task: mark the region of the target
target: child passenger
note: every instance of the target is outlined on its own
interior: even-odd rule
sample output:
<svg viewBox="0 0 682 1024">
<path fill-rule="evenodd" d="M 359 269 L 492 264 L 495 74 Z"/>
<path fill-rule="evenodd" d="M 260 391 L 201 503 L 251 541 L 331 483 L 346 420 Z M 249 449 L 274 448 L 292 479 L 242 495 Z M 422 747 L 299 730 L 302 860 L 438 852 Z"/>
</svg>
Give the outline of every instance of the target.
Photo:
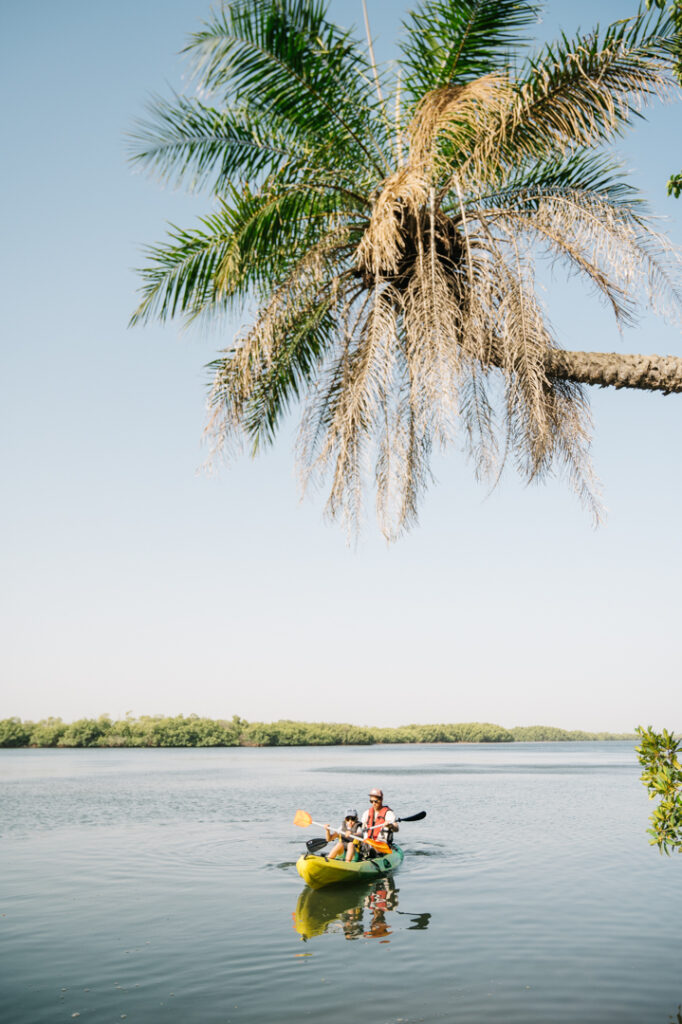
<svg viewBox="0 0 682 1024">
<path fill-rule="evenodd" d="M 343 824 L 337 832 L 330 832 L 330 825 L 325 825 L 327 842 L 337 839 L 338 841 L 330 851 L 327 857 L 328 860 L 332 860 L 345 853 L 345 860 L 349 862 L 354 859 L 358 848 L 353 840 L 353 836 L 361 837 L 362 829 L 356 809 L 350 809 L 345 812 Z"/>
</svg>

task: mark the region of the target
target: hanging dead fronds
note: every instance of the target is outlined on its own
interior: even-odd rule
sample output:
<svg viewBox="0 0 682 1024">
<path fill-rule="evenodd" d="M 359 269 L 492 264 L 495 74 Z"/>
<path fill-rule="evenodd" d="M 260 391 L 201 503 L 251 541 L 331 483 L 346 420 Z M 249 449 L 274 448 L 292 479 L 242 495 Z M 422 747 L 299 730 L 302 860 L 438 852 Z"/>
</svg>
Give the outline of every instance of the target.
<svg viewBox="0 0 682 1024">
<path fill-rule="evenodd" d="M 422 230 L 424 209 L 433 189 L 451 174 L 453 150 L 461 155 L 473 148 L 480 152 L 479 164 L 483 158 L 484 146 L 478 144 L 487 134 L 491 123 L 500 121 L 501 111 L 511 103 L 512 91 L 506 76 L 490 74 L 461 86 L 451 86 L 429 92 L 418 104 L 407 130 L 409 151 L 407 162 L 383 183 L 374 202 L 370 222 L 357 251 L 357 264 L 360 271 L 373 278 L 384 278 L 397 274 L 405 251 L 407 238 L 411 234 L 414 249 Z"/>
<path fill-rule="evenodd" d="M 497 480 L 506 461 L 514 464 L 528 483 L 562 470 L 598 521 L 599 495 L 589 462 L 590 417 L 581 385 L 551 376 L 557 344 L 535 287 L 534 267 L 541 253 L 585 279 L 610 306 L 620 327 L 628 325 L 642 306 L 678 317 L 682 308 L 679 256 L 651 228 L 608 160 L 594 160 L 593 150 L 622 130 L 651 97 L 666 97 L 671 85 L 671 60 L 666 57 L 665 22 L 639 15 L 591 36 L 564 37 L 524 63 L 512 64 L 507 53 L 530 18 L 532 5 L 487 1 L 476 4 L 477 29 L 446 4 L 430 4 L 429 22 L 448 35 L 443 47 L 421 19 L 392 94 L 375 60 L 368 28 L 368 54 L 325 20 L 324 5 L 285 0 L 230 4 L 195 42 L 205 86 L 233 106 L 223 111 L 183 101 L 178 115 L 163 106 L 161 147 L 148 148 L 149 159 L 167 169 L 175 162 L 202 181 L 213 171 L 221 207 L 194 232 L 176 232 L 167 248 L 154 251 L 139 316 L 196 315 L 247 300 L 258 308 L 252 323 L 214 363 L 208 431 L 216 451 L 247 443 L 253 451 L 273 439 L 286 411 L 297 401 L 304 406 L 297 447 L 302 483 L 328 482 L 327 513 L 358 531 L 365 488 L 374 486 L 380 527 L 391 540 L 415 522 L 435 450 L 459 443 L 471 454 L 478 479 Z"/>
<path fill-rule="evenodd" d="M 409 164 L 401 168 L 384 183 L 373 205 L 371 219 L 357 250 L 356 261 L 359 271 L 372 279 L 380 279 L 397 274 L 406 238 L 405 225 L 409 219 L 418 217 L 428 195 L 428 184 L 424 177 Z"/>
<path fill-rule="evenodd" d="M 493 131 L 504 120 L 504 115 L 511 107 L 515 94 L 508 77 L 500 74 L 489 74 L 459 86 L 448 86 L 427 93 L 418 104 L 408 130 L 410 164 L 432 183 L 443 177 L 447 179 L 453 168 L 453 156 L 457 166 L 473 153 L 477 153 L 477 167 L 470 170 L 480 176 L 483 162 L 490 158 L 490 147 L 496 143 Z"/>
</svg>

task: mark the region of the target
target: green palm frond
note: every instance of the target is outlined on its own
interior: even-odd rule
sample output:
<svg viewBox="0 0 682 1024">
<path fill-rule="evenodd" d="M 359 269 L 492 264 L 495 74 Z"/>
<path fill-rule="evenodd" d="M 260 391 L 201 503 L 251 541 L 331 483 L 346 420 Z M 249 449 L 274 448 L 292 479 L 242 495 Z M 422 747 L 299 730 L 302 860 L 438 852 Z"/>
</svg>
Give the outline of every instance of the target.
<svg viewBox="0 0 682 1024">
<path fill-rule="evenodd" d="M 248 441 L 252 455 L 274 442 L 280 422 L 313 378 L 323 354 L 331 345 L 335 329 L 335 321 L 331 312 L 332 302 L 327 291 L 326 299 L 318 295 L 281 324 L 280 344 L 268 360 L 253 368 L 248 394 L 235 385 L 235 349 L 228 350 L 223 357 L 209 364 L 212 384 L 209 402 L 210 421 L 209 430 L 218 451 L 226 451 Z M 235 402 L 237 394 L 243 399 Z"/>
<path fill-rule="evenodd" d="M 287 122 L 291 131 L 304 141 L 334 139 L 338 162 L 350 157 L 385 174 L 387 157 L 384 140 L 380 137 L 380 123 L 372 114 L 375 102 L 369 100 L 366 87 L 372 73 L 366 54 L 348 32 L 343 32 L 325 19 L 325 4 L 299 0 L 238 0 L 218 12 L 201 32 L 194 35 L 187 49 L 194 61 L 199 82 L 203 88 L 220 95 L 235 95 L 242 105 L 265 111 L 275 110 L 279 120 Z"/>
<path fill-rule="evenodd" d="M 429 91 L 457 83 L 462 83 L 507 68 L 512 50 L 528 44 L 532 41 L 527 28 L 538 21 L 542 4 L 520 0 L 424 0 L 411 15 L 406 24 L 407 34 L 402 46 L 401 64 L 405 71 L 405 85 L 416 102 Z"/>
<path fill-rule="evenodd" d="M 232 302 L 245 299 L 251 294 L 266 296 L 327 233 L 329 223 L 338 213 L 338 186 L 321 181 L 315 184 L 301 183 L 278 188 L 265 185 L 261 191 L 253 193 L 248 188 L 227 190 L 218 213 L 200 221 L 200 227 L 190 231 L 174 227 L 170 233 L 170 245 L 147 249 L 148 264 L 141 272 L 144 282 L 141 301 L 130 323 L 146 321 L 155 316 L 162 320 L 180 314 L 192 319 L 219 306 L 226 310 Z M 359 239 L 363 223 L 356 210 L 362 207 L 362 199 L 343 190 L 343 198 L 358 222 L 354 236 Z M 349 233 L 338 240 L 338 256 L 350 260 L 352 253 L 352 223 L 350 219 Z"/>
<path fill-rule="evenodd" d="M 268 183 L 257 193 L 244 192 L 233 196 L 229 209 L 224 209 L 232 234 L 231 264 L 217 270 L 216 285 L 218 292 L 226 296 L 245 298 L 250 291 L 262 301 L 274 291 L 295 265 L 327 235 L 330 223 L 338 212 L 340 204 L 335 188 L 326 187 L 322 181 L 314 184 L 303 182 L 277 187 Z M 350 252 L 350 247 L 346 242 L 345 251 Z"/>
<path fill-rule="evenodd" d="M 500 206 L 512 200 L 515 195 L 525 192 L 529 195 L 535 190 L 562 189 L 572 189 L 597 194 L 616 206 L 622 206 L 631 213 L 645 216 L 648 210 L 647 203 L 637 189 L 625 181 L 623 165 L 611 155 L 606 155 L 597 150 L 577 149 L 564 155 L 557 154 L 543 160 L 521 161 L 506 174 L 503 188 L 476 196 L 476 203 L 481 206 Z"/>
<path fill-rule="evenodd" d="M 137 122 L 135 131 L 130 133 L 131 161 L 144 165 L 163 180 L 175 184 L 181 182 L 193 190 L 200 190 L 212 178 L 212 191 L 219 193 L 234 181 L 242 180 L 251 181 L 288 165 L 305 159 L 307 154 L 273 117 L 255 116 L 246 109 L 218 110 L 196 100 L 175 95 L 172 101 L 157 97 L 149 105 L 149 118 Z"/>
<path fill-rule="evenodd" d="M 145 250 L 148 262 L 139 272 L 143 282 L 141 289 L 142 299 L 131 318 L 131 325 L 157 318 L 162 322 L 179 314 L 192 315 L 208 304 L 214 304 L 217 298 L 215 275 L 230 257 L 231 236 L 219 213 L 212 217 L 200 219 L 200 226 L 189 231 L 172 225 L 169 230 L 170 242 L 163 246 L 149 247 Z"/>
</svg>

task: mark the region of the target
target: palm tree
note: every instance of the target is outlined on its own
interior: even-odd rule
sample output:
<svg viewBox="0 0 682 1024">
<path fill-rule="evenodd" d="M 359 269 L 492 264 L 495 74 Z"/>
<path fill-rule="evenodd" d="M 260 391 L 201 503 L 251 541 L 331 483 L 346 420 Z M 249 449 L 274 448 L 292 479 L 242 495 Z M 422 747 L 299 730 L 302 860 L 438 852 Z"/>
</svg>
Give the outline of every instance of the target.
<svg viewBox="0 0 682 1024">
<path fill-rule="evenodd" d="M 528 481 L 562 468 L 597 521 L 601 511 L 588 456 L 591 419 L 581 382 L 682 391 L 682 359 L 561 351 L 534 289 L 535 261 L 546 256 L 583 278 L 611 308 L 619 325 L 631 324 L 642 303 L 674 318 L 680 312 L 676 254 L 652 229 L 640 197 L 604 150 L 631 123 L 644 103 L 674 89 L 671 20 L 662 12 L 643 12 L 600 31 L 562 39 L 524 58 L 541 4 L 519 0 L 423 0 L 407 20 L 398 61 L 381 70 L 368 45 L 327 21 L 325 0 L 232 0 L 189 41 L 200 98 L 157 99 L 134 135 L 134 160 L 169 180 L 212 189 L 216 210 L 191 230 L 172 228 L 167 244 L 149 249 L 140 304 L 132 319 L 218 317 L 236 306 L 253 308 L 252 325 L 213 361 L 209 428 L 216 452 L 247 445 L 254 453 L 273 440 L 290 406 L 303 405 L 297 455 L 304 482 L 329 476 L 328 512 L 356 527 L 368 478 L 374 476 L 378 517 L 387 537 L 394 538 L 416 521 L 419 498 L 429 480 L 431 451 L 463 438 L 479 476 L 496 477 L 509 459 Z"/>
</svg>

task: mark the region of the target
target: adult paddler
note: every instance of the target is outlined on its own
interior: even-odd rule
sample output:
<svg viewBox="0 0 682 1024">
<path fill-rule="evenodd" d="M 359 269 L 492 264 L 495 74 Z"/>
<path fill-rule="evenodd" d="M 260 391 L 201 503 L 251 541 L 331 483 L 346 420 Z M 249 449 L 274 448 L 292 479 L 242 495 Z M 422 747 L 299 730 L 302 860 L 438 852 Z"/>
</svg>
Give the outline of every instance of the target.
<svg viewBox="0 0 682 1024">
<path fill-rule="evenodd" d="M 369 794 L 370 806 L 362 816 L 363 837 L 381 840 L 393 846 L 393 836 L 399 829 L 395 814 L 389 806 L 385 804 L 382 790 L 374 787 Z M 369 856 L 377 854 L 371 847 L 365 845 L 364 849 Z"/>
</svg>

